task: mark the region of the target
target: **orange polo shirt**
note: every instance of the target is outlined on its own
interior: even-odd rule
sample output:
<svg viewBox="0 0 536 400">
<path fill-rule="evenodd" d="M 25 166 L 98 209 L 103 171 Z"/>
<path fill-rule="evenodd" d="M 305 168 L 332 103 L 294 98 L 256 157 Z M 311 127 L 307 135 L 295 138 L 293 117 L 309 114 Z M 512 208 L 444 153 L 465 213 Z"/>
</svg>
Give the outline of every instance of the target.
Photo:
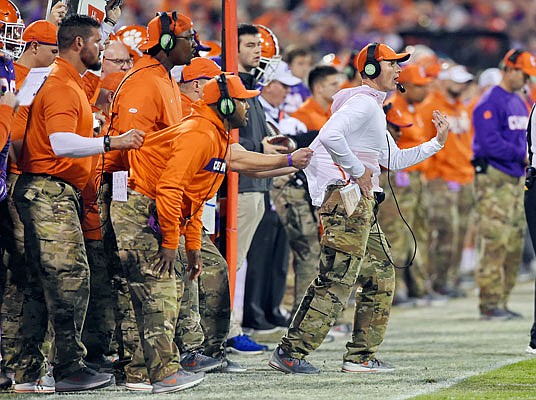
<svg viewBox="0 0 536 400">
<path fill-rule="evenodd" d="M 134 65 L 132 69 L 128 71 L 115 94 L 111 110 L 111 121 L 109 135 L 114 136 L 124 133 L 133 128 L 146 132 L 145 143 L 151 139 L 151 134 L 178 123 L 182 117 L 182 113 L 179 87 L 164 66 L 156 59 L 148 55 L 144 55 Z M 108 152 L 105 158 L 105 172 L 112 172 L 120 170 L 128 170 L 128 164 L 124 152 Z"/>
<path fill-rule="evenodd" d="M 189 97 L 183 93 L 181 93 L 181 100 L 182 116 L 185 117 L 189 115 L 191 113 L 192 109 L 193 100 Z"/>
<path fill-rule="evenodd" d="M 91 108 L 86 94 L 81 76 L 71 63 L 58 56 L 53 65 L 53 70 L 34 99 L 32 107 L 32 116 L 27 135 L 22 147 L 19 166 L 23 172 L 51 175 L 64 180 L 81 190 L 85 187 L 89 178 L 92 162 L 91 157 L 77 158 L 59 157 L 54 154 L 48 136 L 56 132 L 73 132 L 84 137 L 93 137 L 93 121 Z"/>
<path fill-rule="evenodd" d="M 326 110 L 322 109 L 319 103 L 311 97 L 310 96 L 291 116 L 301 121 L 305 124 L 308 130 L 319 131 L 326 122 L 327 122 L 331 115 L 330 107 Z"/>
<path fill-rule="evenodd" d="M 0 107 L 0 149 L 4 149 L 3 148 L 7 142 L 10 131 L 15 115 L 13 108 L 5 104 L 1 104 Z"/>
<path fill-rule="evenodd" d="M 29 106 L 19 106 L 12 125 L 11 138 L 12 143 L 23 140 L 29 111 Z M 19 91 L 24 81 L 29 73 L 30 69 L 18 63 L 14 63 L 16 82 L 16 87 Z M 15 159 L 14 161 L 10 156 L 8 164 L 8 172 L 19 174 L 21 173 Z"/>
<path fill-rule="evenodd" d="M 411 148 L 429 140 L 435 136 L 436 132 L 435 128 L 430 131 L 425 131 L 425 127 L 422 116 L 415 106 L 408 104 L 405 98 L 398 93 L 395 93 L 389 98 L 389 102 L 393 104 L 393 108 L 399 110 L 403 116 L 407 117 L 412 122 L 412 126 L 404 128 L 401 128 L 401 135 L 397 142 L 398 147 L 402 149 Z M 428 164 L 428 159 L 404 170 L 409 172 L 414 171 L 425 171 Z"/>
<path fill-rule="evenodd" d="M 422 114 L 425 132 L 436 132 L 432 119 L 433 110 L 438 110 L 446 115 L 450 128 L 447 140 L 443 149 L 430 158 L 430 161 L 426 170 L 426 177 L 431 180 L 434 179 L 441 179 L 445 181 L 453 181 L 462 184 L 470 183 L 473 179 L 474 175 L 474 170 L 470 162 L 472 158 L 472 141 L 471 118 L 465 105 L 458 101 L 450 101 L 443 94 L 438 91 L 433 91 L 418 107 L 418 111 Z"/>
</svg>

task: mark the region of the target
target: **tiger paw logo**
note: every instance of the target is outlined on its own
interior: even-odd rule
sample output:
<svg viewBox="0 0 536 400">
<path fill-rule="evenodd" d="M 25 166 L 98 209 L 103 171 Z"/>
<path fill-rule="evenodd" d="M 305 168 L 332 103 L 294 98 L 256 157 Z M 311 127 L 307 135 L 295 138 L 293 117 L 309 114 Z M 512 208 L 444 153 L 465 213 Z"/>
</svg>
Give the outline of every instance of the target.
<svg viewBox="0 0 536 400">
<path fill-rule="evenodd" d="M 133 49 L 137 49 L 141 43 L 144 39 L 144 38 L 141 32 L 135 29 L 130 29 L 132 30 L 125 31 L 122 37 L 122 40 L 125 45 Z"/>
</svg>

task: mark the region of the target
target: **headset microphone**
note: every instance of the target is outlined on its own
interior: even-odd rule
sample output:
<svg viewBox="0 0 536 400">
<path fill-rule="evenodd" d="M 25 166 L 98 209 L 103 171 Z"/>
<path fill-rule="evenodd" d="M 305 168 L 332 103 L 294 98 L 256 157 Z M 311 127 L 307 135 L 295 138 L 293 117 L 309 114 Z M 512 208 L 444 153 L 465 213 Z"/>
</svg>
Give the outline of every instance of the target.
<svg viewBox="0 0 536 400">
<path fill-rule="evenodd" d="M 402 84 L 397 82 L 396 85 L 397 90 L 401 92 L 401 93 L 405 93 L 406 91 L 406 90 Z"/>
</svg>

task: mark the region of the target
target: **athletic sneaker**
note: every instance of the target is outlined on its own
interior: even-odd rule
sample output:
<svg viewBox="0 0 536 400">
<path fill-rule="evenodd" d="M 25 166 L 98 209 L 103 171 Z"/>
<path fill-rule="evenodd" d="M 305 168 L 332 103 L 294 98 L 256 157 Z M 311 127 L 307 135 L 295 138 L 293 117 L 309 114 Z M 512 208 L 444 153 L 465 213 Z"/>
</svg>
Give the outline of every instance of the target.
<svg viewBox="0 0 536 400">
<path fill-rule="evenodd" d="M 217 368 L 216 372 L 233 373 L 239 373 L 246 372 L 248 368 L 244 365 L 235 361 L 230 360 L 227 358 L 225 358 L 221 361 L 223 361 L 222 365 L 218 370 Z"/>
<path fill-rule="evenodd" d="M 373 359 L 360 363 L 356 363 L 348 361 L 344 361 L 342 368 L 342 372 L 352 373 L 365 372 L 391 372 L 395 370 L 395 367 L 392 365 L 377 359 Z"/>
<path fill-rule="evenodd" d="M 126 382 L 125 386 L 127 390 L 142 392 L 147 392 L 152 391 L 153 387 L 150 382 L 149 380 L 146 380 L 142 382 Z"/>
<path fill-rule="evenodd" d="M 214 358 L 207 356 L 195 351 L 191 352 L 187 352 L 181 355 L 181 359 L 180 363 L 184 370 L 190 372 L 206 372 L 211 371 L 218 368 L 222 366 L 223 361 L 219 359 Z"/>
<path fill-rule="evenodd" d="M 272 355 L 268 364 L 271 367 L 277 370 L 285 373 L 302 374 L 316 374 L 320 373 L 320 369 L 316 368 L 306 360 L 302 359 L 294 358 L 287 354 L 282 351 L 279 346 L 278 346 Z"/>
<path fill-rule="evenodd" d="M 203 372 L 197 373 L 192 373 L 185 371 L 181 369 L 161 381 L 155 382 L 152 385 L 152 393 L 158 394 L 159 393 L 170 393 L 179 391 L 187 389 L 197 385 L 203 381 L 205 375 Z"/>
<path fill-rule="evenodd" d="M 114 375 L 107 373 L 100 373 L 88 367 L 84 367 L 61 380 L 57 382 L 55 386 L 56 392 L 74 392 L 99 389 L 109 386 L 115 383 Z"/>
<path fill-rule="evenodd" d="M 526 348 L 525 352 L 532 355 L 536 355 L 536 348 L 534 348 L 530 345 Z"/>
<path fill-rule="evenodd" d="M 492 320 L 501 321 L 508 320 L 514 318 L 511 313 L 503 309 L 496 308 L 488 311 L 481 312 L 480 317 L 481 320 Z"/>
<path fill-rule="evenodd" d="M 24 383 L 20 384 L 15 384 L 14 389 L 15 393 L 55 393 L 55 383 L 54 378 L 50 375 L 47 374 L 39 379 L 33 382 Z"/>
<path fill-rule="evenodd" d="M 243 334 L 227 339 L 226 343 L 226 347 L 227 351 L 238 354 L 244 354 L 255 355 L 262 354 L 263 352 L 268 350 L 268 346 L 259 344 L 257 343 L 247 335 Z"/>
<path fill-rule="evenodd" d="M 523 315 L 517 312 L 511 310 L 507 308 L 505 308 L 505 310 L 509 315 L 510 313 L 511 319 L 522 319 L 524 318 Z"/>
</svg>

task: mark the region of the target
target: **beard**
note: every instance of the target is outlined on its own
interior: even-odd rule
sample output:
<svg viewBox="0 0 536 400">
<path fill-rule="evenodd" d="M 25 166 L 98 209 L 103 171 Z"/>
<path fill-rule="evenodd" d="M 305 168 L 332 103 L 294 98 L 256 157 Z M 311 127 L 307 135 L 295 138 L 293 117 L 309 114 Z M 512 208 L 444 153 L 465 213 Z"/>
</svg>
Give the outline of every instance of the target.
<svg viewBox="0 0 536 400">
<path fill-rule="evenodd" d="M 102 64 L 99 56 L 96 57 L 91 54 L 87 49 L 82 49 L 80 56 L 81 60 L 88 70 L 97 71 L 101 70 Z"/>
<path fill-rule="evenodd" d="M 96 62 L 96 63 L 89 65 L 85 64 L 88 70 L 94 71 L 98 71 L 101 70 L 102 66 L 102 63 L 99 61 Z"/>
</svg>

